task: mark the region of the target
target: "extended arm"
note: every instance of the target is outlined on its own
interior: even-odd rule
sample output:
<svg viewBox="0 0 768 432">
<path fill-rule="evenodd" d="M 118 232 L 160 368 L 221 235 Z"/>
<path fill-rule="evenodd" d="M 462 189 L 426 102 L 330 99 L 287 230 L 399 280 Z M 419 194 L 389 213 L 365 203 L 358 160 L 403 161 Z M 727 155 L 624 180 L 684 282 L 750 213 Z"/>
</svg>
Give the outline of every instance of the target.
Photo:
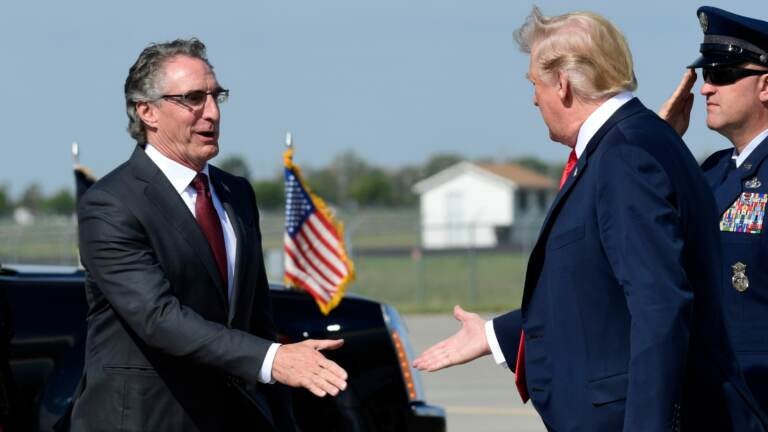
<svg viewBox="0 0 768 432">
<path fill-rule="evenodd" d="M 102 190 L 90 190 L 79 209 L 80 241 L 82 259 L 90 277 L 94 280 L 112 309 L 139 340 L 159 352 L 178 357 L 185 357 L 196 363 L 207 365 L 252 382 L 259 382 L 259 370 L 273 341 L 205 319 L 191 308 L 183 306 L 175 295 L 154 251 L 152 243 L 138 220 L 121 200 Z M 333 388 L 345 387 L 346 375 L 329 366 L 334 376 L 341 379 L 327 387 L 326 375 L 312 375 L 321 381 L 320 385 L 315 381 L 311 384 L 333 394 Z M 306 381 L 289 381 L 288 385 L 308 385 Z M 311 346 L 317 341 L 306 341 L 301 344 Z M 341 344 L 337 342 L 323 347 L 332 348 Z M 286 378 L 273 375 L 279 381 Z M 278 352 L 275 362 L 281 357 Z"/>
</svg>

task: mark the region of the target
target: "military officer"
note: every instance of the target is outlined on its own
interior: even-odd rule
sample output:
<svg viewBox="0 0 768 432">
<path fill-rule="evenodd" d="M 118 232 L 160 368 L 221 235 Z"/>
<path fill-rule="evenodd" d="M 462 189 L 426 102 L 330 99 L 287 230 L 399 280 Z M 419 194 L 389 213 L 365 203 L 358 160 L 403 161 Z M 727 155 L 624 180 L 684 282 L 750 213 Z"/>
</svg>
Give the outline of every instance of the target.
<svg viewBox="0 0 768 432">
<path fill-rule="evenodd" d="M 658 113 L 682 135 L 687 128 L 694 95 L 690 91 L 696 79 L 695 69 L 701 68 L 704 81 L 699 92 L 706 100 L 707 126 L 730 140 L 733 147 L 716 152 L 703 163 L 702 168 L 715 196 L 720 217 L 719 225 L 723 251 L 723 301 L 734 350 L 749 386 L 764 411 L 768 412 L 768 236 L 766 222 L 766 203 L 768 199 L 768 22 L 742 16 L 712 7 L 700 7 L 696 13 L 705 37 L 700 47 L 701 56 L 691 64 L 678 88 Z"/>
</svg>

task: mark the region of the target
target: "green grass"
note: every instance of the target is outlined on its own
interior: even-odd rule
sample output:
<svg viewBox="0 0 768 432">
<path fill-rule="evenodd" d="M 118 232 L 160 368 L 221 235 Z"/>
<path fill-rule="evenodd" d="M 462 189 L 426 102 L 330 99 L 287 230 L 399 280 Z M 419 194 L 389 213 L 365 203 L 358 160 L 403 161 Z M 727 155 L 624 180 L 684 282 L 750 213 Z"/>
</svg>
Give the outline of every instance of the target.
<svg viewBox="0 0 768 432">
<path fill-rule="evenodd" d="M 72 220 L 67 217 L 29 225 L 18 225 L 6 222 L 0 224 L 0 262 L 62 264 L 75 264 L 77 259 L 76 250 L 77 235 L 75 226 Z"/>
<path fill-rule="evenodd" d="M 396 248 L 410 248 L 417 247 L 420 242 L 420 222 L 418 208 L 403 208 L 401 209 L 358 209 L 353 213 L 345 214 L 341 213 L 339 217 L 344 223 L 346 239 L 357 249 Z M 261 219 L 261 226 L 263 241 L 263 248 L 268 249 L 282 247 L 284 227 L 284 215 L 279 212 L 263 212 Z"/>
<path fill-rule="evenodd" d="M 358 256 L 355 261 L 358 278 L 349 291 L 374 299 L 393 304 L 404 312 L 448 312 L 456 303 L 473 310 L 494 311 L 504 310 L 520 306 L 527 257 L 516 253 L 482 253 L 476 254 L 458 253 L 447 255 L 424 255 L 421 260 L 414 260 L 409 256 Z"/>
<path fill-rule="evenodd" d="M 456 304 L 478 311 L 498 311 L 520 306 L 527 255 L 517 253 L 463 252 L 434 254 L 425 252 L 420 259 L 413 259 L 409 253 L 394 255 L 372 255 L 364 252 L 379 249 L 399 249 L 405 251 L 415 249 L 419 245 L 418 214 L 415 209 L 367 210 L 355 212 L 355 218 L 347 218 L 347 232 L 352 241 L 352 254 L 357 272 L 357 279 L 348 290 L 376 300 L 390 303 L 407 312 L 447 312 Z M 76 229 L 71 219 L 40 221 L 28 226 L 21 226 L 7 222 L 0 222 L 0 262 L 63 264 L 76 265 Z M 282 249 L 282 214 L 265 214 L 262 218 L 262 227 L 265 249 Z"/>
</svg>

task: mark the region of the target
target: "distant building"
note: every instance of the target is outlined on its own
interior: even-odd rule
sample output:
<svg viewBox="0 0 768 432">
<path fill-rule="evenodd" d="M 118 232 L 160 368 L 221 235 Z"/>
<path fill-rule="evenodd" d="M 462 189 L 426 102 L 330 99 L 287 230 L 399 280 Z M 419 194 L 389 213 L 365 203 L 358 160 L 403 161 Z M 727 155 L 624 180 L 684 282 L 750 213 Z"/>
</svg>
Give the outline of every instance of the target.
<svg viewBox="0 0 768 432">
<path fill-rule="evenodd" d="M 30 225 L 34 222 L 35 216 L 28 208 L 19 206 L 15 209 L 13 213 L 13 218 L 15 223 L 19 225 Z"/>
<path fill-rule="evenodd" d="M 549 206 L 557 191 L 557 184 L 555 180 L 518 164 L 496 164 L 474 163 L 463 161 L 415 184 L 412 189 L 420 196 L 421 239 L 423 247 L 429 249 L 476 247 L 487 248 L 508 245 L 515 247 L 530 247 L 537 237 L 539 228 Z"/>
</svg>

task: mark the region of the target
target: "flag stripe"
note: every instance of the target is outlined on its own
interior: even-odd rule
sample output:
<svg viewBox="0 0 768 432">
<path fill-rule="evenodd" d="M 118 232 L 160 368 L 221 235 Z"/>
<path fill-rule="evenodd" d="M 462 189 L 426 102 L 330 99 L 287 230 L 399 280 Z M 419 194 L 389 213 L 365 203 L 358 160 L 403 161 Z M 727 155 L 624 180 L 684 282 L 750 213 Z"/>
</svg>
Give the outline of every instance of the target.
<svg viewBox="0 0 768 432">
<path fill-rule="evenodd" d="M 330 299 L 324 296 L 305 286 L 303 282 L 292 275 L 286 272 L 285 277 L 285 282 L 290 286 L 297 287 L 302 289 L 310 295 L 311 295 L 318 305 L 325 305 L 332 301 L 332 296 Z"/>
<path fill-rule="evenodd" d="M 301 282 L 301 287 L 305 289 L 313 292 L 326 300 L 330 299 L 329 293 L 324 289 L 318 285 L 316 281 L 299 267 L 294 258 L 294 256 L 291 251 L 286 250 L 286 272 Z"/>
<path fill-rule="evenodd" d="M 335 232 L 335 228 L 323 218 L 319 217 L 315 214 L 313 214 L 308 218 L 308 222 L 317 229 L 318 232 L 322 234 L 323 238 L 327 241 L 329 245 L 333 246 L 333 249 L 339 249 L 340 241 Z"/>
<path fill-rule="evenodd" d="M 299 252 L 297 247 L 292 238 L 286 245 L 287 251 L 292 257 L 296 266 L 305 273 L 312 277 L 314 282 L 322 289 L 328 292 L 335 292 L 335 285 L 328 281 L 319 273 L 315 269 L 304 254 Z"/>
<path fill-rule="evenodd" d="M 327 295 L 324 290 L 318 287 L 311 278 L 305 273 L 296 267 L 294 262 L 290 255 L 287 255 L 286 266 L 286 273 L 293 277 L 299 282 L 299 286 L 304 289 L 312 292 L 323 297 Z"/>
<path fill-rule="evenodd" d="M 322 214 L 315 213 L 311 215 L 310 219 L 314 219 L 315 221 L 323 224 L 327 233 L 333 237 L 334 243 L 340 243 L 342 239 L 338 236 L 337 228 L 326 218 Z"/>
<path fill-rule="evenodd" d="M 294 241 L 306 254 L 309 262 L 317 271 L 321 273 L 328 282 L 334 285 L 338 285 L 343 278 L 344 274 L 338 274 L 337 270 L 332 267 L 322 255 L 323 255 L 322 251 L 316 249 L 307 239 L 304 230 L 296 235 Z"/>
<path fill-rule="evenodd" d="M 346 265 L 338 258 L 344 252 L 337 247 L 334 247 L 328 244 L 323 238 L 321 233 L 317 232 L 315 227 L 311 223 L 307 225 L 307 229 L 302 231 L 302 232 L 312 244 L 323 256 L 327 260 L 329 265 L 333 267 L 341 278 L 342 277 L 349 273 Z"/>
</svg>

